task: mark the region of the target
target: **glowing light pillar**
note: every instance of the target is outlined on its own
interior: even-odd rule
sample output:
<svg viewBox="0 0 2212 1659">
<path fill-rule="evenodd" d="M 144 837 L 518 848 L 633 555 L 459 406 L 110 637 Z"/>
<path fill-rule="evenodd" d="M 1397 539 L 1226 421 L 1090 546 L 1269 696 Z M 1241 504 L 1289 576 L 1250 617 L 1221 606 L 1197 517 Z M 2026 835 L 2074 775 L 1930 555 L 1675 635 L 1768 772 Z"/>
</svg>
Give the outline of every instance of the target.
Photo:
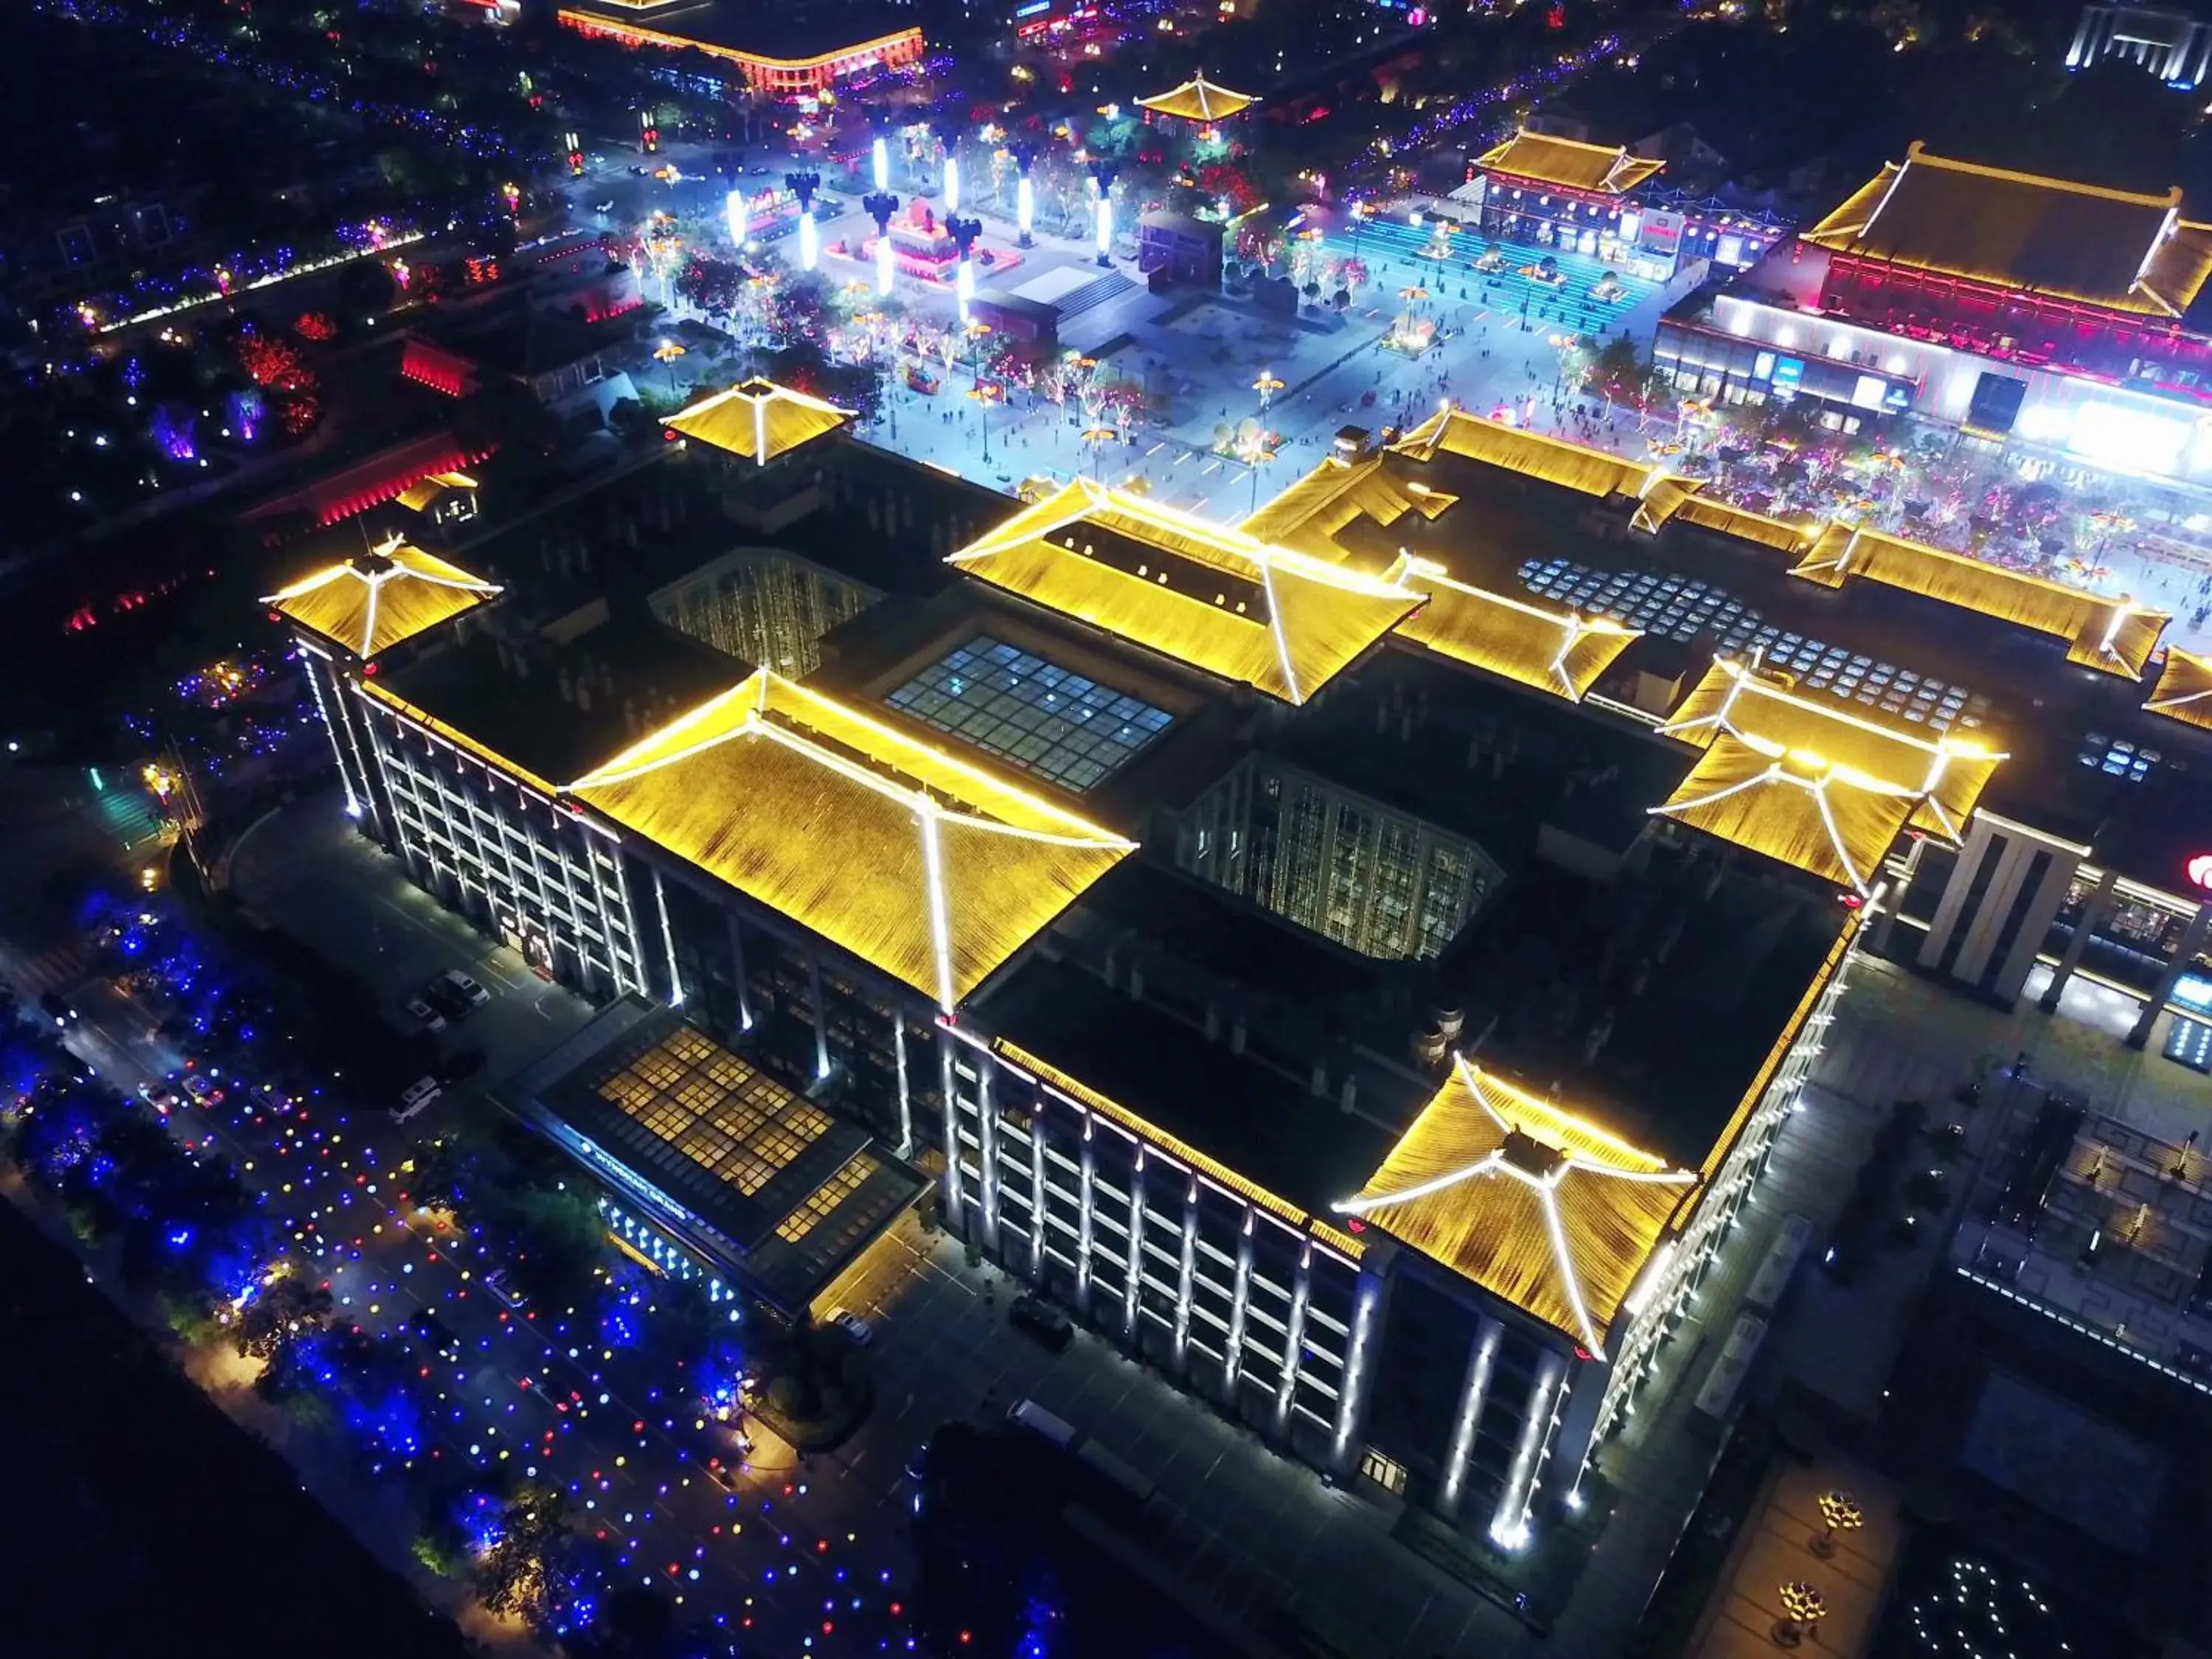
<svg viewBox="0 0 2212 1659">
<path fill-rule="evenodd" d="M 1113 230 L 1111 188 L 1118 173 L 1117 164 L 1108 160 L 1091 162 L 1091 172 L 1096 223 L 1097 264 L 1102 267 L 1110 267 L 1110 250 Z"/>
<path fill-rule="evenodd" d="M 878 133 L 872 141 L 872 182 L 873 190 L 878 192 L 888 191 L 890 181 L 889 157 L 887 137 Z"/>
<path fill-rule="evenodd" d="M 1042 1283 L 1045 1271 L 1044 1245 L 1047 1224 L 1046 1138 L 1046 1101 L 1040 1091 L 1035 1102 L 1030 1123 L 1030 1148 L 1031 1231 L 1030 1273 L 1033 1281 Z"/>
<path fill-rule="evenodd" d="M 1093 1138 L 1096 1119 L 1086 1110 L 1084 1119 L 1079 1156 L 1079 1218 L 1077 1304 L 1079 1310 L 1088 1312 L 1091 1298 L 1093 1250 L 1095 1243 L 1096 1160 Z M 1043 1227 L 1042 1219 L 1039 1224 L 1041 1237 Z"/>
<path fill-rule="evenodd" d="M 1140 1142 L 1135 1149 L 1129 1183 L 1129 1235 L 1125 1266 L 1123 1323 L 1124 1334 L 1133 1346 L 1137 1342 L 1140 1288 L 1143 1277 L 1142 1241 L 1146 1223 L 1146 1148 Z"/>
<path fill-rule="evenodd" d="M 1382 1273 L 1389 1263 L 1389 1251 L 1377 1249 L 1363 1259 L 1355 1290 L 1355 1303 L 1343 1365 L 1330 1461 L 1337 1473 L 1343 1474 L 1364 1426 L 1376 1328 L 1386 1291 Z"/>
<path fill-rule="evenodd" d="M 1310 1300 L 1313 1246 L 1310 1240 L 1304 1243 L 1294 1276 L 1289 1319 L 1286 1324 L 1274 1414 L 1274 1428 L 1279 1435 L 1288 1426 L 1300 1370 L 1305 1319 Z"/>
<path fill-rule="evenodd" d="M 878 189 L 863 198 L 862 206 L 874 220 L 878 231 L 875 256 L 878 295 L 889 295 L 891 292 L 895 269 L 889 229 L 890 223 L 899 205 L 899 198 L 887 191 Z"/>
<path fill-rule="evenodd" d="M 1491 1540 L 1504 1550 L 1517 1550 L 1526 1543 L 1529 1534 L 1528 1517 L 1536 1488 L 1538 1467 L 1556 1419 L 1558 1396 L 1566 1372 L 1566 1362 L 1556 1352 L 1546 1352 L 1540 1361 L 1504 1489 L 1488 1530 Z"/>
<path fill-rule="evenodd" d="M 1174 1329 L 1174 1354 L 1178 1370 L 1187 1370 L 1194 1274 L 1199 1187 L 1194 1173 L 1188 1182 L 1181 1231 L 1177 1303 Z"/>
<path fill-rule="evenodd" d="M 799 234 L 801 268 L 811 272 L 817 268 L 818 258 L 817 228 L 812 204 L 820 185 L 820 177 L 817 172 L 808 170 L 786 173 L 786 185 L 797 198 L 799 205 Z"/>
<path fill-rule="evenodd" d="M 948 214 L 957 212 L 960 203 L 960 175 L 957 158 L 949 148 L 944 167 L 944 194 L 945 208 Z"/>
<path fill-rule="evenodd" d="M 946 1228 L 957 1233 L 963 1231 L 962 1213 L 963 1194 L 960 1176 L 958 1111 L 956 1096 L 956 1072 L 951 1052 L 953 1039 L 941 1031 L 939 1036 L 943 1138 L 947 1154 L 942 1179 L 941 1207 Z"/>
<path fill-rule="evenodd" d="M 1503 1328 L 1496 1320 L 1480 1319 L 1479 1332 L 1473 1346 L 1445 1470 L 1439 1508 L 1447 1517 L 1455 1516 L 1463 1494 L 1466 1474 L 1486 1398 Z"/>
<path fill-rule="evenodd" d="M 1035 193 L 1031 170 L 1037 154 L 1036 146 L 1030 144 L 1017 144 L 1010 148 L 1018 169 L 1016 216 L 1018 246 L 1026 249 L 1034 246 Z"/>
<path fill-rule="evenodd" d="M 1226 1392 L 1233 1399 L 1240 1378 L 1249 1300 L 1249 1289 L 1253 1267 L 1255 1213 L 1249 1202 L 1245 1207 L 1237 1247 L 1226 1352 L 1224 1364 L 1224 1381 Z"/>
<path fill-rule="evenodd" d="M 964 326 L 969 320 L 970 304 L 975 290 L 975 276 L 972 250 L 983 228 L 981 220 L 974 217 L 961 218 L 949 216 L 943 222 L 944 229 L 956 242 L 959 256 L 956 273 L 956 289 L 959 320 Z"/>
</svg>

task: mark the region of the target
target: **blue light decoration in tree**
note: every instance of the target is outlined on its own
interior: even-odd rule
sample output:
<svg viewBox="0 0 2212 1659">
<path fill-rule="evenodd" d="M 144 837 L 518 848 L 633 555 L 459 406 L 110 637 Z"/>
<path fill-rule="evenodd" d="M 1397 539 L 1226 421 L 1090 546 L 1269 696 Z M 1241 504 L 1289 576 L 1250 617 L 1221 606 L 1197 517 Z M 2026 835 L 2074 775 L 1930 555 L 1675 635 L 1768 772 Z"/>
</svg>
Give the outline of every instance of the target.
<svg viewBox="0 0 2212 1659">
<path fill-rule="evenodd" d="M 265 416 L 265 410 L 258 388 L 246 388 L 231 393 L 228 399 L 230 429 L 239 441 L 249 445 L 258 441 Z"/>
<path fill-rule="evenodd" d="M 198 459 L 195 436 L 196 417 L 187 411 L 180 416 L 164 404 L 155 410 L 149 428 L 150 435 L 167 458 L 180 464 L 190 463 Z"/>
</svg>

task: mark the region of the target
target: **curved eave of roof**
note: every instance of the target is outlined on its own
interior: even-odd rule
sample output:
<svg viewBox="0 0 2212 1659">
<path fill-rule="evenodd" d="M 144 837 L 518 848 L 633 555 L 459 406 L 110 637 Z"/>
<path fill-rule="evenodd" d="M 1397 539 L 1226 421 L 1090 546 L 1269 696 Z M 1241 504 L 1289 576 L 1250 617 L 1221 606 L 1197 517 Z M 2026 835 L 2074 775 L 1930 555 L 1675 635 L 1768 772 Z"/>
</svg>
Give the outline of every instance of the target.
<svg viewBox="0 0 2212 1659">
<path fill-rule="evenodd" d="M 1664 168 L 1664 161 L 1631 155 L 1624 146 L 1609 147 L 1521 130 L 1476 159 L 1475 166 L 1541 185 L 1623 196 Z"/>
<path fill-rule="evenodd" d="M 1601 1355 L 1645 1262 L 1700 1189 L 1700 1177 L 1631 1146 L 1589 1120 L 1559 1108 L 1455 1054 L 1447 1080 L 1357 1196 L 1334 1206 L 1437 1261 Z M 1534 1173 L 1507 1158 L 1508 1136 L 1516 1134 L 1548 1150 L 1557 1160 L 1548 1172 Z"/>
<path fill-rule="evenodd" d="M 1397 635 L 1445 657 L 1571 702 L 1578 702 L 1642 633 L 1609 619 L 1492 592 L 1455 581 L 1437 564 L 1409 557 L 1393 574 L 1406 585 L 1426 594 L 1429 602 L 1397 628 Z"/>
<path fill-rule="evenodd" d="M 2212 659 L 2169 645 L 2159 681 L 2143 707 L 2148 711 L 2201 728 L 2212 730 Z"/>
<path fill-rule="evenodd" d="M 381 562 L 381 568 L 364 572 L 359 561 L 346 561 L 326 567 L 261 600 L 283 617 L 360 659 L 368 660 L 498 596 L 501 587 L 394 538 L 375 549 L 370 558 Z"/>
<path fill-rule="evenodd" d="M 1210 82 L 1201 74 L 1166 92 L 1136 100 L 1139 106 L 1153 112 L 1189 120 L 1209 122 L 1228 119 L 1261 100 L 1255 95 L 1238 93 Z"/>
<path fill-rule="evenodd" d="M 1717 738 L 1667 801 L 1648 810 L 1781 862 L 1863 897 L 1869 896 L 1882 860 L 1911 823 L 1923 797 L 1821 755 L 1791 750 L 1768 740 L 1724 733 Z"/>
<path fill-rule="evenodd" d="M 914 735 L 763 671 L 645 738 L 567 788 L 566 794 L 932 998 L 949 1012 L 1135 845 Z"/>
<path fill-rule="evenodd" d="M 1660 734 L 1705 749 L 1726 736 L 1822 757 L 1916 799 L 1908 826 L 1957 845 L 1984 789 L 2008 755 L 1984 742 L 1945 735 L 1930 738 L 1923 730 L 1885 724 L 1834 698 L 1800 695 L 1780 678 L 1761 670 L 1756 657 L 1743 662 L 1721 654 L 1659 727 Z"/>
<path fill-rule="evenodd" d="M 854 414 L 826 401 L 763 380 L 744 382 L 688 406 L 665 422 L 669 429 L 763 465 L 848 423 Z"/>
</svg>

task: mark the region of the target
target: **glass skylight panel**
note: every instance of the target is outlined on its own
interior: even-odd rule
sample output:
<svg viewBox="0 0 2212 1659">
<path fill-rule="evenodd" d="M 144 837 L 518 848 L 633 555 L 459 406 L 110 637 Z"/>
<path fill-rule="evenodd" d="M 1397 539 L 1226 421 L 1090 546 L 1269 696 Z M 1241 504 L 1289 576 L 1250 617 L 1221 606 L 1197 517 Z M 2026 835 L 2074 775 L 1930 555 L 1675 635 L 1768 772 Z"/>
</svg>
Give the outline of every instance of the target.
<svg viewBox="0 0 2212 1659">
<path fill-rule="evenodd" d="M 1164 711 L 989 635 L 981 635 L 958 647 L 889 695 L 890 705 L 1036 776 L 1079 793 L 1087 791 L 1121 768 L 1167 729 L 1173 718 Z"/>
</svg>

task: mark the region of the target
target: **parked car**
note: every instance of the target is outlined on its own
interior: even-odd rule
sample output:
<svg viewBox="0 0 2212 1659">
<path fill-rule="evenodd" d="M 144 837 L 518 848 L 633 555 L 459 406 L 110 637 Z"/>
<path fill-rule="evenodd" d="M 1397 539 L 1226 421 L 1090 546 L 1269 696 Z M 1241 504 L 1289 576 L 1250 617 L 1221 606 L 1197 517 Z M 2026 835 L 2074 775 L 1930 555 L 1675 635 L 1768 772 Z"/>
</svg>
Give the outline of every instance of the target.
<svg viewBox="0 0 2212 1659">
<path fill-rule="evenodd" d="M 392 1109 L 391 1116 L 395 1122 L 406 1122 L 426 1109 L 440 1093 L 441 1086 L 436 1078 L 426 1075 L 416 1080 L 403 1091 L 399 1103 Z"/>
<path fill-rule="evenodd" d="M 478 982 L 466 974 L 458 969 L 448 969 L 441 975 L 438 982 L 462 999 L 471 1006 L 480 1006 L 490 1001 L 490 994 Z"/>
<path fill-rule="evenodd" d="M 841 1332 L 857 1346 L 866 1346 L 872 1340 L 872 1330 L 864 1318 L 842 1306 L 831 1310 L 826 1317 L 825 1323 Z"/>
<path fill-rule="evenodd" d="M 1073 1322 L 1064 1311 L 1032 1294 L 1025 1294 L 1015 1298 L 1009 1306 L 1009 1320 L 1013 1325 L 1055 1353 L 1065 1351 L 1073 1340 L 1075 1331 Z"/>
<path fill-rule="evenodd" d="M 182 1079 L 182 1087 L 195 1103 L 205 1106 L 220 1105 L 226 1097 L 224 1091 L 204 1074 L 191 1072 Z"/>
<path fill-rule="evenodd" d="M 404 1012 L 425 1029 L 434 1032 L 444 1030 L 447 1022 L 445 1018 L 423 994 L 408 997 L 404 1006 Z"/>
<path fill-rule="evenodd" d="M 410 1336 L 435 1357 L 450 1362 L 458 1360 L 462 1351 L 459 1338 L 433 1311 L 426 1309 L 416 1311 L 408 1321 L 405 1328 Z"/>
<path fill-rule="evenodd" d="M 136 1091 L 142 1100 L 165 1117 L 183 1103 L 176 1091 L 166 1083 L 147 1081 L 139 1083 Z"/>
<path fill-rule="evenodd" d="M 487 1056 L 483 1048 L 472 1047 L 457 1051 L 446 1060 L 437 1073 L 441 1083 L 449 1085 L 463 1080 L 482 1070 L 487 1062 Z"/>
<path fill-rule="evenodd" d="M 520 1309 L 527 1304 L 528 1297 L 514 1286 L 508 1269 L 501 1267 L 482 1275 L 480 1282 L 485 1291 L 510 1309 Z"/>
</svg>

